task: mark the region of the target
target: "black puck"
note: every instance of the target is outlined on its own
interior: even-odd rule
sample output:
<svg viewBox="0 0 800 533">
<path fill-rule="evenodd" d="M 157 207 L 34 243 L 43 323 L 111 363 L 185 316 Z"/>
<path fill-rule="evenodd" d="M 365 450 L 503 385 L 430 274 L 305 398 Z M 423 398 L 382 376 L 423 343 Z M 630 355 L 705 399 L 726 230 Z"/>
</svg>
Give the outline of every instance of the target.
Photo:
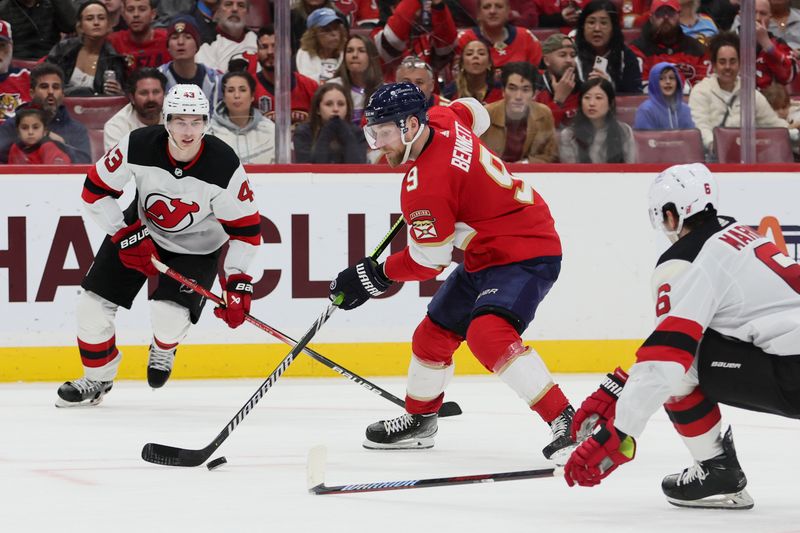
<svg viewBox="0 0 800 533">
<path fill-rule="evenodd" d="M 208 470 L 213 470 L 221 466 L 222 465 L 227 463 L 227 459 L 223 456 L 221 456 L 207 463 L 207 466 Z"/>
</svg>

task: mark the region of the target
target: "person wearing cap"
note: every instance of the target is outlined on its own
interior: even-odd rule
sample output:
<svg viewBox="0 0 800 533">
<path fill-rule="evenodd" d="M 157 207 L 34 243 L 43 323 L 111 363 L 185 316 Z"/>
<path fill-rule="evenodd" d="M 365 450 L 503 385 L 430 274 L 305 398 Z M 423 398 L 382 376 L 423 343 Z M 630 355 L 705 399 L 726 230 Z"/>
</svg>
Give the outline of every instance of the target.
<svg viewBox="0 0 800 533">
<path fill-rule="evenodd" d="M 392 81 L 399 62 L 406 56 L 413 55 L 429 63 L 434 71 L 450 63 L 452 51 L 456 48 L 458 34 L 451 12 L 444 0 L 430 0 L 430 12 L 425 9 L 421 0 L 387 1 L 388 5 L 396 4 L 393 13 L 389 14 L 388 10 L 381 10 L 381 22 L 373 31 L 372 36 L 384 65 L 384 81 Z M 423 23 L 429 17 L 430 29 L 419 31 L 426 26 Z"/>
<path fill-rule="evenodd" d="M 485 106 L 491 121 L 489 128 L 481 136 L 481 140 L 506 163 L 549 163 L 556 162 L 558 158 L 558 145 L 552 113 L 546 105 L 534 102 L 534 95 L 539 76 L 535 67 L 525 62 L 513 62 L 505 65 L 502 69 L 503 99 Z"/>
<path fill-rule="evenodd" d="M 256 52 L 257 44 L 257 38 L 255 33 L 248 30 L 245 21 L 249 5 L 248 0 L 220 0 L 218 7 L 214 15 L 214 19 L 217 23 L 217 29 L 218 35 L 212 43 L 205 43 L 201 45 L 196 57 L 196 61 L 221 72 L 227 71 L 229 61 L 235 56 L 245 53 L 252 54 Z"/>
<path fill-rule="evenodd" d="M 156 0 L 123 0 L 123 17 L 129 29 L 112 32 L 107 38 L 117 52 L 125 56 L 129 66 L 129 72 L 142 67 L 157 67 L 171 59 L 167 50 L 167 31 L 162 28 L 153 29 L 153 22 L 157 16 Z"/>
<path fill-rule="evenodd" d="M 5 20 L 14 28 L 15 37 L 14 58 L 25 60 L 37 60 L 48 54 L 49 50 L 60 41 L 62 32 L 68 34 L 75 32 L 76 16 L 76 9 L 71 0 L 0 0 L 0 19 Z"/>
<path fill-rule="evenodd" d="M 26 69 L 11 66 L 13 51 L 12 29 L 10 23 L 0 19 L 0 119 L 5 119 L 13 117 L 16 108 L 22 104 L 30 101 L 30 72 Z"/>
<path fill-rule="evenodd" d="M 333 78 L 343 60 L 343 54 L 348 34 L 343 21 L 335 11 L 330 8 L 325 7 L 312 11 L 306 20 L 307 29 L 301 37 L 300 46 L 295 58 L 298 72 L 318 82 L 323 83 Z"/>
<path fill-rule="evenodd" d="M 556 33 L 548 37 L 542 45 L 544 70 L 542 74 L 542 80 L 543 88 L 534 96 L 534 101 L 541 103 L 549 107 L 552 113 L 556 128 L 567 125 L 576 114 L 579 105 L 578 96 L 580 85 L 576 70 L 576 64 L 577 52 L 574 41 L 568 36 L 560 33 Z"/>
<path fill-rule="evenodd" d="M 696 40 L 684 34 L 680 24 L 680 5 L 679 0 L 653 0 L 650 9 L 650 17 L 643 27 L 641 35 L 632 42 L 630 47 L 641 60 L 643 80 L 648 80 L 650 69 L 655 65 L 662 62 L 670 62 L 677 66 L 683 77 L 686 90 L 707 76 L 708 72 L 708 55 L 705 47 Z"/>
<path fill-rule="evenodd" d="M 157 68 L 167 79 L 166 91 L 178 84 L 193 84 L 200 87 L 208 100 L 212 111 L 218 103 L 221 95 L 220 72 L 205 65 L 196 62 L 196 56 L 201 42 L 201 37 L 193 17 L 186 15 L 180 15 L 174 19 L 167 30 L 167 50 L 173 59 Z"/>
</svg>

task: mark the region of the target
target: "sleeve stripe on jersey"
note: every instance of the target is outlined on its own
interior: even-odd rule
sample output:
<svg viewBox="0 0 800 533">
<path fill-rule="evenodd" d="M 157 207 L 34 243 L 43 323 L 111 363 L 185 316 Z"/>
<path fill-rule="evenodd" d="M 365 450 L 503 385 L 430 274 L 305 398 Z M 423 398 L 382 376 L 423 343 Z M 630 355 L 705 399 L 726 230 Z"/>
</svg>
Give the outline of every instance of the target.
<svg viewBox="0 0 800 533">
<path fill-rule="evenodd" d="M 258 227 L 261 221 L 260 214 L 258 212 L 233 220 L 223 220 L 218 218 L 218 220 L 226 229 L 227 232 L 229 228 L 240 228 L 248 226 L 254 226 Z"/>
<path fill-rule="evenodd" d="M 231 221 L 219 220 L 231 240 L 238 240 L 257 247 L 261 243 L 260 220 L 260 214 L 257 212 L 250 215 Z"/>
<path fill-rule="evenodd" d="M 406 249 L 388 257 L 384 265 L 384 273 L 391 279 L 395 281 L 419 281 L 431 279 L 438 275 L 444 268 L 431 268 L 417 263 L 411 256 L 409 247 Z"/>
<path fill-rule="evenodd" d="M 90 183 L 96 187 L 96 189 L 89 189 L 93 191 L 102 191 L 106 195 L 111 196 L 116 199 L 122 196 L 122 191 L 114 189 L 105 183 L 99 175 L 95 167 L 94 166 L 90 168 L 85 181 L 84 187 L 86 188 L 88 183 Z"/>
</svg>

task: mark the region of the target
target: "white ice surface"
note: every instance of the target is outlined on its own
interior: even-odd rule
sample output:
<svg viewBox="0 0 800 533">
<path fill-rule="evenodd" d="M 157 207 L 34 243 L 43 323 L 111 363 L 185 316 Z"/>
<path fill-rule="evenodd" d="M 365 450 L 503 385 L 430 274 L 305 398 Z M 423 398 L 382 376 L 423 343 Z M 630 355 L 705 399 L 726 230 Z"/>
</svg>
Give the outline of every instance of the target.
<svg viewBox="0 0 800 533">
<path fill-rule="evenodd" d="M 502 383 L 491 377 L 455 377 L 446 398 L 459 402 L 465 414 L 440 420 L 436 447 L 430 451 L 375 452 L 360 447 L 366 424 L 399 413 L 398 407 L 343 379 L 281 379 L 213 456 L 226 455 L 228 463 L 212 473 L 204 467 L 180 468 L 151 465 L 139 458 L 142 445 L 149 441 L 189 448 L 204 448 L 259 386 L 260 380 L 174 381 L 154 392 L 141 382 L 118 382 L 101 406 L 79 409 L 53 408 L 57 383 L 0 385 L 0 531 L 8 532 L 327 532 L 413 533 L 442 532 L 475 533 L 595 531 L 698 532 L 800 532 L 800 497 L 797 486 L 800 427 L 796 421 L 723 407 L 724 420 L 733 424 L 736 445 L 756 506 L 751 511 L 687 510 L 669 506 L 660 492 L 661 477 L 690 465 L 690 457 L 662 411 L 652 419 L 639 443 L 638 457 L 593 489 L 566 487 L 563 477 L 368 494 L 313 496 L 306 492 L 305 454 L 316 443 L 328 446 L 327 484 L 332 485 L 550 467 L 538 451 L 547 443 L 549 431 Z M 599 383 L 600 375 L 557 376 L 569 398 L 577 405 Z M 404 379 L 379 379 L 375 382 L 402 397 Z"/>
</svg>

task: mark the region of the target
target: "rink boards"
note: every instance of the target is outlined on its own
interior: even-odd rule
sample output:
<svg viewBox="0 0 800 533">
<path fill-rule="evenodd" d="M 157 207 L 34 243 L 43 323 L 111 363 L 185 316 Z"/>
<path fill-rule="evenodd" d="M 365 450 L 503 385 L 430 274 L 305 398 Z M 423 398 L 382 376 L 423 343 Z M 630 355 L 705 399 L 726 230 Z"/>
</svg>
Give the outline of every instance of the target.
<svg viewBox="0 0 800 533">
<path fill-rule="evenodd" d="M 665 238 L 651 229 L 647 213 L 647 190 L 659 166 L 592 166 L 590 172 L 575 166 L 523 167 L 514 172 L 535 186 L 549 204 L 562 240 L 564 255 L 562 275 L 538 311 L 536 319 L 525 335 L 555 372 L 598 372 L 631 362 L 637 345 L 649 334 L 653 319 L 649 279 L 658 254 L 668 246 Z M 32 174 L 33 167 L 6 167 L 0 173 L 0 307 L 0 381 L 65 379 L 81 373 L 75 338 L 75 306 L 81 280 L 104 236 L 90 220 L 83 221 L 80 198 L 84 174 L 69 166 Z M 399 211 L 400 173 L 365 171 L 366 167 L 339 169 L 283 166 L 250 168 L 250 181 L 262 215 L 263 246 L 251 269 L 257 287 L 251 314 L 286 334 L 299 339 L 326 306 L 328 281 L 348 264 L 364 256 L 380 240 Z M 438 284 L 434 282 L 402 284 L 393 294 L 350 312 L 337 312 L 317 335 L 312 347 L 342 365 L 362 375 L 400 375 L 406 372 L 411 336 Z M 800 211 L 796 207 L 800 186 L 794 165 L 719 168 L 721 212 L 762 230 L 796 260 L 800 231 Z M 289 351 L 287 346 L 248 324 L 231 331 L 207 310 L 179 350 L 174 376 L 178 378 L 264 376 Z M 144 295 L 140 294 L 131 311 L 119 310 L 116 340 L 124 354 L 120 378 L 143 378 L 150 333 L 149 313 Z M 286 375 L 327 377 L 331 371 L 301 356 Z M 482 373 L 483 369 L 463 346 L 456 357 L 458 373 Z M 394 243 L 394 251 L 402 248 L 405 235 Z M 122 201 L 126 206 L 132 197 L 128 189 Z"/>
</svg>

